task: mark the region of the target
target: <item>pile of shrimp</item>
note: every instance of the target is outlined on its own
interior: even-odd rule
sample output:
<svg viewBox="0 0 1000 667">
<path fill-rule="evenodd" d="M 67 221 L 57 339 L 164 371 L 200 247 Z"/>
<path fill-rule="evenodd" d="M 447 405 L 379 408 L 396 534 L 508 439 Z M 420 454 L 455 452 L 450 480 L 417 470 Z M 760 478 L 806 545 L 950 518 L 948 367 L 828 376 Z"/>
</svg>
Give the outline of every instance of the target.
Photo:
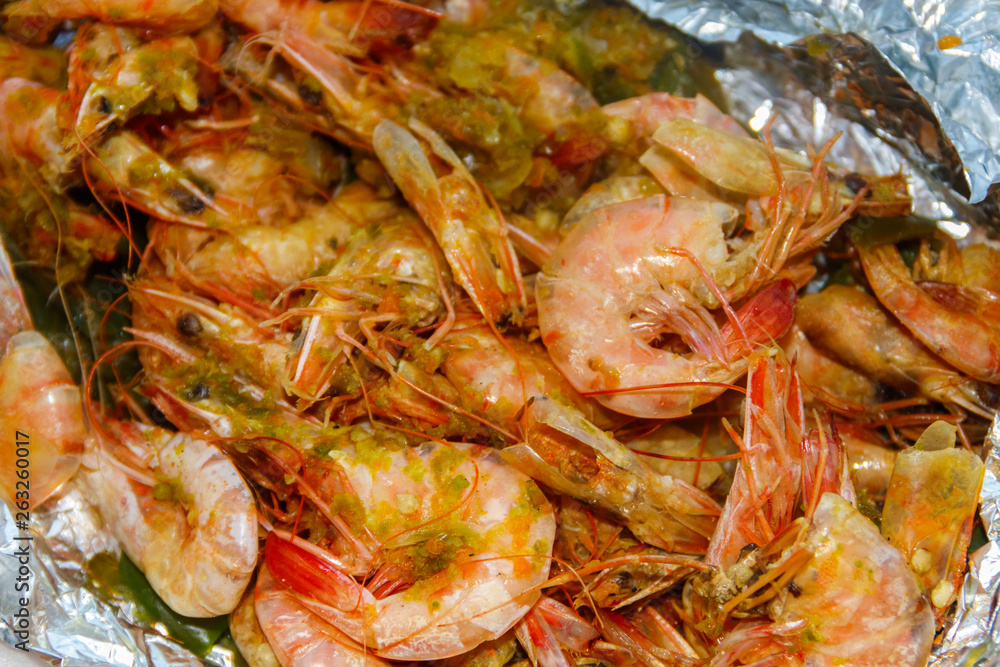
<svg viewBox="0 0 1000 667">
<path fill-rule="evenodd" d="M 232 636 L 250 665 L 619 666 L 924 665 L 961 587 L 983 478 L 982 445 L 1000 384 L 1000 251 L 987 242 L 957 241 L 911 215 L 906 176 L 848 173 L 826 159 L 837 138 L 797 151 L 774 147 L 767 128 L 754 136 L 707 98 L 646 89 L 625 98 L 597 90 L 580 54 L 556 62 L 541 54 L 562 29 L 543 8 L 480 0 L 281 0 L 169 0 L 154 3 L 17 0 L 4 5 L 0 68 L 0 217 L 7 249 L 0 253 L 0 422 L 32 433 L 32 478 L 28 484 L 3 449 L 0 491 L 12 507 L 34 512 L 75 483 L 168 606 L 187 617 L 229 616 Z M 94 350 L 70 361 L 34 321 L 19 280 L 54 284 L 59 301 L 101 311 L 72 332 Z M 122 296 L 96 304 L 87 282 L 109 274 Z M 538 43 L 503 29 L 504 10 L 526 19 Z M 572 24 L 609 31 L 606 19 Z M 590 6 L 564 12 L 627 12 Z M 573 48 L 601 50 L 596 38 Z"/>
</svg>

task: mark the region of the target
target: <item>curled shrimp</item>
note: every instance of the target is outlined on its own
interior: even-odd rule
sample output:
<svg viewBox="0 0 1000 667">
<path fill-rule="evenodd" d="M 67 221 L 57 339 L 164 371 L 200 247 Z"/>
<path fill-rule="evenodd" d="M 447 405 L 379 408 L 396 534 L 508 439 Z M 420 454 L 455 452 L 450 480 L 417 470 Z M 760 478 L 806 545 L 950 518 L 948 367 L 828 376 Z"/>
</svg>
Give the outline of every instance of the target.
<svg viewBox="0 0 1000 667">
<path fill-rule="evenodd" d="M 525 294 L 517 259 L 497 212 L 488 204 L 478 184 L 455 153 L 436 132 L 416 121 L 411 121 L 411 127 L 430 147 L 429 153 L 438 160 L 444 175 L 438 176 L 430 159 L 415 136 L 395 123 L 386 120 L 377 125 L 373 138 L 373 146 L 380 160 L 407 199 L 431 230 L 445 254 L 457 282 L 466 290 L 481 313 L 489 320 L 498 323 L 520 320 L 525 304 Z"/>
<path fill-rule="evenodd" d="M 0 243 L 0 350 L 4 351 L 0 363 L 0 427 L 12 435 L 0 450 L 0 498 L 13 507 L 31 509 L 41 504 L 75 474 L 80 464 L 86 430 L 80 393 L 56 350 L 44 336 L 32 329 L 32 322 L 5 249 Z M 30 461 L 30 480 L 24 469 L 21 461 Z"/>
<path fill-rule="evenodd" d="M 744 374 L 752 347 L 779 337 L 791 323 L 795 288 L 789 281 L 774 282 L 731 315 L 732 321 L 721 327 L 693 293 L 705 289 L 699 270 L 719 264 L 727 258 L 723 231 L 735 221 L 735 211 L 724 203 L 656 196 L 596 209 L 572 229 L 535 282 L 542 339 L 553 360 L 580 393 L 597 393 L 596 399 L 610 409 L 637 416 L 663 418 L 683 416 L 722 393 L 724 386 Z"/>
<path fill-rule="evenodd" d="M 769 573 L 796 572 L 787 581 L 795 595 L 784 592 L 777 603 L 772 603 L 772 619 L 742 621 L 724 637 L 712 662 L 713 667 L 748 663 L 770 657 L 769 664 L 812 665 L 847 664 L 863 667 L 923 667 L 928 661 L 935 628 L 933 616 L 903 555 L 881 537 L 877 527 L 841 497 L 833 493 L 822 494 L 804 539 Z M 801 563 L 796 571 L 793 559 Z"/>
<path fill-rule="evenodd" d="M 172 610 L 186 616 L 209 617 L 229 613 L 236 606 L 249 582 L 257 562 L 258 549 L 256 509 L 252 494 L 233 464 L 210 443 L 188 435 L 133 423 L 110 423 L 104 425 L 117 442 L 98 433 L 88 440 L 85 463 L 76 477 L 127 555 L 145 574 L 151 586 Z"/>
<path fill-rule="evenodd" d="M 456 655 L 503 634 L 524 616 L 538 597 L 538 588 L 546 579 L 555 530 L 554 513 L 535 483 L 502 461 L 493 450 L 472 445 L 429 443 L 416 447 L 384 448 L 370 461 L 358 456 L 371 434 L 357 426 L 350 446 L 329 452 L 337 462 L 363 516 L 354 518 L 356 539 L 361 539 L 367 530 L 381 544 L 361 561 L 360 572 L 376 576 L 355 578 L 335 557 L 270 533 L 265 550 L 265 564 L 279 584 L 313 614 L 317 615 L 379 659 L 428 660 Z M 259 584 L 257 610 L 264 631 L 279 655 L 292 649 L 275 624 L 261 612 Z"/>
</svg>

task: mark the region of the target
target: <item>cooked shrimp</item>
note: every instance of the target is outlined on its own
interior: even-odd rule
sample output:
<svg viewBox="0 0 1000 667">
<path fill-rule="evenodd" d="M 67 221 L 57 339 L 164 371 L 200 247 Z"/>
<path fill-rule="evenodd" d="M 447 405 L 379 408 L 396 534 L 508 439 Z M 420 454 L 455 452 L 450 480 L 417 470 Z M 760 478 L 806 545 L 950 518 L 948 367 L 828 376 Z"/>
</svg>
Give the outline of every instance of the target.
<svg viewBox="0 0 1000 667">
<path fill-rule="evenodd" d="M 536 397 L 525 409 L 525 442 L 502 450 L 501 456 L 523 472 L 558 492 L 600 509 L 628 528 L 642 541 L 670 552 L 703 554 L 715 529 L 720 509 L 712 498 L 697 488 L 680 480 L 655 472 L 633 452 L 588 422 L 575 410 L 544 397 Z"/>
<path fill-rule="evenodd" d="M 0 499 L 17 509 L 32 509 L 45 501 L 60 486 L 74 475 L 80 463 L 86 429 L 79 390 L 52 344 L 43 335 L 31 330 L 32 322 L 6 250 L 0 242 L 0 350 L 4 351 L 0 363 L 0 427 L 11 436 L 0 450 Z M 19 474 L 22 458 L 30 464 L 30 478 Z"/>
<path fill-rule="evenodd" d="M 772 572 L 795 572 L 770 608 L 772 621 L 744 620 L 724 637 L 711 664 L 715 667 L 753 662 L 770 658 L 765 664 L 814 665 L 847 664 L 862 667 L 923 667 L 928 661 L 935 630 L 933 616 L 904 557 L 881 537 L 876 526 L 852 507 L 849 502 L 830 492 L 821 496 L 805 538 Z M 797 571 L 792 560 L 806 560 Z"/>
<path fill-rule="evenodd" d="M 865 491 L 870 499 L 880 501 L 885 497 L 898 452 L 882 443 L 877 442 L 869 435 L 838 426 L 838 431 L 846 451 L 852 479 L 858 492 Z"/>
<path fill-rule="evenodd" d="M 69 143 L 76 156 L 84 150 L 80 143 L 90 146 L 99 142 L 107 132 L 119 127 L 130 118 L 142 114 L 155 114 L 173 110 L 177 105 L 189 112 L 198 108 L 198 49 L 193 39 L 187 36 L 155 39 L 144 41 L 134 31 L 101 23 L 91 23 L 80 27 L 70 53 L 70 88 L 68 96 L 75 116 L 74 129 L 78 141 Z"/>
<path fill-rule="evenodd" d="M 256 567 L 258 548 L 256 507 L 252 494 L 233 464 L 210 443 L 182 433 L 175 433 L 155 427 L 126 423 L 108 423 L 101 425 L 116 441 L 97 434 L 88 440 L 85 463 L 76 477 L 127 555 L 143 571 L 156 593 L 178 614 L 195 617 L 207 617 L 230 613 L 238 603 Z"/>
<path fill-rule="evenodd" d="M 429 443 L 416 447 L 386 447 L 372 456 L 360 456 L 375 433 L 358 426 L 346 446 L 328 451 L 338 470 L 326 485 L 342 474 L 341 482 L 357 500 L 354 531 L 367 530 L 380 544 L 366 567 L 362 558 L 362 573 L 382 564 L 374 579 L 365 584 L 350 576 L 336 560 L 270 533 L 265 551 L 267 567 L 285 590 L 293 592 L 300 603 L 379 658 L 431 660 L 455 655 L 501 635 L 521 619 L 538 597 L 538 587 L 545 581 L 556 528 L 552 509 L 533 481 L 503 462 L 493 450 L 472 445 Z M 269 639 L 273 631 L 258 602 L 258 616 Z"/>
<path fill-rule="evenodd" d="M 19 0 L 5 6 L 3 13 L 10 23 L 7 29 L 32 41 L 39 39 L 39 32 L 44 34 L 65 20 L 95 18 L 104 23 L 127 25 L 168 33 L 184 33 L 193 31 L 205 25 L 215 16 L 218 6 L 218 0 L 169 0 L 152 3 L 138 3 L 132 0 Z"/>
<path fill-rule="evenodd" d="M 268 304 L 285 290 L 337 259 L 355 231 L 398 214 L 399 206 L 393 202 L 378 199 L 370 187 L 355 181 L 329 202 L 322 204 L 305 203 L 300 215 L 290 224 L 242 224 L 225 231 L 191 229 L 181 225 L 157 224 L 150 235 L 150 247 L 163 264 L 166 277 L 181 281 L 202 292 L 212 292 L 216 287 L 250 302 L 265 300 Z"/>
<path fill-rule="evenodd" d="M 407 199 L 434 234 L 443 250 L 457 282 L 466 290 L 482 314 L 497 324 L 520 320 L 526 301 L 517 259 L 497 212 L 488 204 L 478 184 L 454 152 L 437 133 L 420 123 L 411 120 L 411 127 L 430 146 L 430 154 L 438 159 L 446 175 L 438 176 L 428 156 L 415 136 L 387 119 L 377 126 L 373 139 L 374 148 L 380 160 Z"/>
<path fill-rule="evenodd" d="M 724 231 L 735 219 L 736 211 L 724 204 L 691 199 L 656 196 L 595 210 L 572 229 L 535 283 L 542 339 L 555 363 L 580 393 L 598 392 L 597 400 L 610 409 L 637 416 L 663 418 L 683 416 L 722 393 L 725 385 L 745 373 L 748 355 L 755 345 L 764 344 L 780 336 L 791 323 L 795 289 L 787 280 L 773 284 L 742 306 L 722 328 L 695 295 L 710 294 L 698 270 L 711 271 L 727 259 Z M 653 345 L 657 340 L 665 341 L 661 348 Z"/>
<path fill-rule="evenodd" d="M 727 568 L 736 562 L 744 546 L 753 543 L 760 545 L 767 543 L 794 520 L 802 480 L 802 443 L 804 435 L 804 415 L 798 377 L 783 356 L 760 355 L 751 362 L 747 378 L 747 396 L 745 404 L 744 432 L 740 446 L 743 456 L 738 462 L 734 480 L 704 561 L 715 567 Z"/>
<path fill-rule="evenodd" d="M 357 49 L 370 46 L 398 48 L 401 40 L 413 41 L 434 26 L 440 14 L 432 10 L 402 2 L 373 5 L 359 0 L 343 0 L 333 3 L 316 0 L 221 0 L 220 9 L 227 18 L 257 33 L 276 31 L 296 31 L 325 48 L 338 47 L 361 55 L 366 51 Z"/>
<path fill-rule="evenodd" d="M 514 338 L 500 339 L 481 318 L 462 317 L 462 323 L 454 328 L 443 340 L 446 352 L 440 369 L 461 394 L 463 406 L 472 412 L 493 422 L 512 434 L 519 433 L 518 417 L 529 399 L 535 396 L 547 396 L 564 402 L 580 411 L 584 418 L 604 428 L 610 426 L 609 416 L 592 400 L 581 397 L 566 380 L 554 365 L 544 347 Z"/>
<path fill-rule="evenodd" d="M 866 275 L 876 297 L 916 338 L 954 367 L 975 378 L 990 383 L 1000 382 L 1000 327 L 995 326 L 1000 313 L 997 304 L 1000 285 L 981 286 L 974 283 L 965 284 L 965 275 L 953 276 L 958 282 L 932 282 L 928 284 L 917 282 L 903 260 L 896 246 L 890 243 L 876 245 L 864 238 L 855 238 L 855 244 Z M 954 241 L 939 234 L 939 239 L 944 246 L 942 257 L 948 253 L 955 254 Z M 1000 254 L 993 249 L 994 259 Z"/>
<path fill-rule="evenodd" d="M 11 214 L 2 216 L 4 229 L 26 257 L 57 273 L 61 281 L 82 279 L 92 259 L 105 261 L 113 259 L 120 232 L 107 221 L 66 196 L 65 188 L 74 182 L 72 161 L 63 148 L 68 120 L 63 117 L 64 95 L 50 88 L 23 79 L 11 78 L 0 83 L 0 207 Z"/>
<path fill-rule="evenodd" d="M 301 601 L 294 591 L 284 587 L 274 578 L 267 564 L 263 564 L 260 569 L 255 590 L 252 598 L 255 615 L 266 638 L 265 646 L 269 645 L 273 664 L 283 667 L 325 667 L 333 665 L 345 667 L 389 667 L 389 663 L 378 658 L 368 649 L 354 641 L 331 623 L 324 619 L 324 615 L 314 612 Z"/>
<path fill-rule="evenodd" d="M 103 142 L 84 158 L 84 166 L 90 177 L 93 190 L 98 195 L 123 202 L 163 220 L 184 224 L 197 228 L 218 227 L 229 228 L 248 214 L 229 201 L 215 199 L 201 188 L 186 174 L 163 158 L 146 142 L 133 132 L 120 131 Z"/>
<path fill-rule="evenodd" d="M 326 393 L 334 376 L 352 349 L 366 343 L 377 349 L 379 345 L 377 329 L 415 329 L 433 324 L 444 312 L 450 278 L 442 273 L 446 263 L 435 241 L 418 219 L 408 211 L 400 211 L 397 215 L 356 231 L 350 242 L 325 277 L 306 282 L 304 286 L 314 287 L 318 290 L 311 303 L 301 311 L 309 316 L 302 323 L 302 335 L 297 349 L 289 358 L 287 390 L 307 401 L 316 401 Z M 289 309 L 279 319 L 298 316 L 297 309 Z M 395 361 L 391 355 L 380 360 L 389 367 Z"/>
<path fill-rule="evenodd" d="M 692 98 L 685 98 L 661 92 L 657 92 L 604 105 L 601 110 L 613 120 L 609 132 L 616 142 L 625 145 L 627 150 L 634 154 L 642 153 L 639 161 L 671 195 L 704 198 L 721 198 L 719 192 L 708 179 L 688 169 L 676 154 L 652 140 L 653 135 L 660 125 L 668 121 L 683 118 L 740 137 L 749 136 L 735 120 L 721 112 L 711 101 L 699 94 Z"/>
<path fill-rule="evenodd" d="M 959 592 L 985 469 L 982 460 L 973 452 L 955 447 L 956 427 L 940 420 L 931 425 L 912 448 L 900 452 L 896 459 L 885 500 L 881 527 L 882 535 L 898 549 L 914 571 L 921 586 L 932 602 L 939 624 Z"/>
<path fill-rule="evenodd" d="M 879 385 L 875 380 L 846 366 L 819 349 L 811 341 L 796 322 L 779 342 L 787 357 L 793 361 L 801 382 L 804 402 L 807 406 L 813 404 L 850 409 L 876 409 L 879 393 Z M 805 310 L 796 304 L 797 316 Z"/>
<path fill-rule="evenodd" d="M 964 377 L 918 342 L 881 307 L 876 299 L 858 289 L 839 285 L 833 285 L 820 292 L 802 297 L 796 305 L 796 322 L 810 341 L 837 360 L 879 382 L 910 392 L 917 392 L 930 399 L 957 406 L 986 417 L 991 417 L 993 409 L 991 391 L 975 381 Z"/>
<path fill-rule="evenodd" d="M 250 667 L 280 667 L 280 663 L 267 639 L 264 634 L 256 613 L 256 591 L 262 576 L 270 578 L 273 586 L 273 579 L 267 571 L 266 566 L 262 566 L 258 572 L 255 584 L 248 588 L 234 610 L 230 613 L 229 620 L 230 633 L 240 653 L 246 660 Z"/>
</svg>

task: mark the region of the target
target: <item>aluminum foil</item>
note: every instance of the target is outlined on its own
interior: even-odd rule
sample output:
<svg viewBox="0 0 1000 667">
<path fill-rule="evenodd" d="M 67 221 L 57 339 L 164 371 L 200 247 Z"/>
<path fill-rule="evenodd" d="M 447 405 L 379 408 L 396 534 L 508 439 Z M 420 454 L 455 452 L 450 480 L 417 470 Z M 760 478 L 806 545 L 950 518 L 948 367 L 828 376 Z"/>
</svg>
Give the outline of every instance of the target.
<svg viewBox="0 0 1000 667">
<path fill-rule="evenodd" d="M 912 178 L 916 210 L 959 237 L 1000 230 L 995 201 L 972 207 L 964 194 L 976 203 L 986 197 L 989 186 L 1000 179 L 1000 6 L 980 0 L 923 0 L 861 0 L 756 2 L 629 0 L 650 16 L 664 19 L 704 41 L 723 42 L 718 77 L 733 115 L 758 130 L 774 119 L 771 131 L 777 145 L 820 145 L 837 130 L 843 133 L 830 156 L 844 168 L 881 173 L 904 169 Z M 19 568 L 18 551 L 31 536 L 30 647 L 52 664 L 73 667 L 97 665 L 171 667 L 206 664 L 224 667 L 240 664 L 234 654 L 218 647 L 203 661 L 151 628 L 140 627 L 131 604 L 111 605 L 86 587 L 86 563 L 98 553 L 118 550 L 78 490 L 71 485 L 35 515 L 28 531 L 19 531 L 7 508 L 0 502 L 0 583 L 15 582 Z M 986 443 L 987 471 L 981 499 L 981 515 L 991 541 L 969 557 L 970 565 L 955 615 L 931 661 L 937 667 L 996 664 L 1000 659 L 1000 604 L 1000 420 L 994 422 Z M 0 587 L 0 639 L 12 645 L 20 641 L 11 623 L 20 603 L 12 586 Z"/>
<path fill-rule="evenodd" d="M 68 482 L 61 490 L 59 495 L 31 514 L 27 530 L 19 529 L 7 506 L 0 504 L 0 640 L 13 647 L 24 639 L 16 625 L 20 596 L 27 596 L 30 624 L 26 631 L 28 644 L 35 655 L 50 658 L 51 664 L 63 667 L 94 667 L 110 665 L 114 667 L 234 667 L 240 658 L 218 646 L 203 661 L 154 629 L 139 625 L 133 604 L 113 605 L 97 596 L 86 584 L 87 575 L 86 564 L 100 553 L 119 554 L 118 544 L 103 527 L 102 521 L 74 484 Z M 14 588 L 25 549 L 28 554 L 30 591 L 18 592 Z"/>
<path fill-rule="evenodd" d="M 736 42 L 744 31 L 751 31 L 760 39 L 779 46 L 792 46 L 816 56 L 817 48 L 801 40 L 821 33 L 857 58 L 865 50 L 872 47 L 906 84 L 904 94 L 914 91 L 942 128 L 962 161 L 954 186 L 960 194 L 969 194 L 972 202 L 984 201 L 991 185 L 1000 181 L 1000 4 L 983 0 L 856 0 L 788 0 L 782 3 L 747 0 L 710 0 L 694 3 L 678 0 L 628 0 L 649 16 L 662 19 L 707 42 Z M 904 104 L 889 104 L 889 111 L 921 115 L 921 102 L 911 98 Z M 859 91 L 864 91 L 868 82 L 859 78 L 849 82 Z M 891 81 L 878 81 L 891 84 L 881 93 L 896 93 Z"/>
</svg>

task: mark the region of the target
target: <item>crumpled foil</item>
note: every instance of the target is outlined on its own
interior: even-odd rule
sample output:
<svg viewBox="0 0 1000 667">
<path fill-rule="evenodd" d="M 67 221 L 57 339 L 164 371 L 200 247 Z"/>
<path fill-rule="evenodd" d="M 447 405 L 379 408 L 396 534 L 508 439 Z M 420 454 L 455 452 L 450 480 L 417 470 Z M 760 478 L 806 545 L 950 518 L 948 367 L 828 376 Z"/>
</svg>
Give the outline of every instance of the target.
<svg viewBox="0 0 1000 667">
<path fill-rule="evenodd" d="M 773 120 L 770 130 L 776 145 L 817 147 L 836 132 L 843 132 L 829 157 L 846 169 L 886 174 L 901 169 L 910 175 L 916 213 L 929 217 L 958 238 L 1000 232 L 995 196 L 976 206 L 969 203 L 983 201 L 991 184 L 1000 178 L 1000 5 L 982 0 L 836 0 L 828 4 L 810 0 L 787 0 L 783 2 L 706 0 L 692 4 L 678 0 L 628 0 L 651 17 L 663 19 L 705 42 L 722 42 L 718 77 L 732 115 L 758 130 Z M 242 665 L 239 657 L 217 646 L 203 661 L 158 632 L 138 622 L 131 604 L 111 605 L 86 587 L 86 562 L 99 553 L 119 550 L 78 490 L 71 483 L 39 512 L 32 514 L 31 541 L 30 647 L 62 667 L 118 666 L 175 667 L 207 664 L 220 667 Z M 1000 445 L 1000 419 L 995 420 L 985 444 L 987 471 L 979 510 L 991 541 L 969 557 L 969 570 L 954 615 L 931 659 L 935 667 L 990 665 L 1000 662 Z M 24 537 L 7 508 L 0 502 L 0 582 L 14 582 L 19 564 L 15 555 Z M 0 639 L 13 646 L 18 640 L 10 621 L 19 604 L 13 586 L 0 586 Z M 953 34 L 962 43 L 944 49 Z"/>
<path fill-rule="evenodd" d="M 132 603 L 113 605 L 102 599 L 86 586 L 86 564 L 100 553 L 120 554 L 117 543 L 76 486 L 71 481 L 61 488 L 59 495 L 31 514 L 28 531 L 19 530 L 6 504 L 0 504 L 0 640 L 13 647 L 24 638 L 15 634 L 14 615 L 20 607 L 18 599 L 27 594 L 30 619 L 28 642 L 33 652 L 52 658 L 52 664 L 64 667 L 199 667 L 206 664 L 215 667 L 235 667 L 240 659 L 223 647 L 215 647 L 204 661 L 152 628 L 142 627 L 136 619 Z M 17 555 L 25 544 L 29 552 L 30 592 L 17 592 L 14 586 L 20 565 Z"/>
<path fill-rule="evenodd" d="M 954 188 L 977 203 L 985 199 L 992 184 L 1000 180 L 1000 4 L 983 0 L 836 0 L 827 3 L 814 0 L 787 0 L 783 2 L 744 0 L 706 0 L 692 4 L 683 0 L 628 0 L 647 15 L 661 19 L 702 40 L 710 42 L 736 42 L 744 31 L 751 31 L 758 39 L 815 57 L 825 48 L 810 36 L 825 35 L 827 44 L 833 43 L 849 57 L 881 62 L 886 69 L 875 79 L 858 78 L 856 65 L 840 67 L 841 80 L 826 81 L 830 90 L 876 99 L 888 113 L 888 118 L 876 107 L 862 104 L 858 108 L 885 121 L 896 115 L 899 123 L 920 119 L 914 130 L 920 131 L 927 120 L 940 125 L 963 164 L 941 163 L 942 168 L 956 170 Z M 882 126 L 892 131 L 893 121 Z M 899 88 L 894 78 L 907 84 Z M 891 99 L 901 93 L 904 99 Z"/>
</svg>

